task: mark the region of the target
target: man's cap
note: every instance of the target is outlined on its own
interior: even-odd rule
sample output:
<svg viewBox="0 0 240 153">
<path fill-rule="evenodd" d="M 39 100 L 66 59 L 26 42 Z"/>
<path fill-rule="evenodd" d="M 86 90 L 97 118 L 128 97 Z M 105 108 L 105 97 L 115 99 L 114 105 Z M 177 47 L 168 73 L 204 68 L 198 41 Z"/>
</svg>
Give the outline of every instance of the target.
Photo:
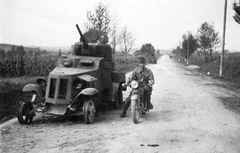
<svg viewBox="0 0 240 153">
<path fill-rule="evenodd" d="M 146 62 L 145 63 L 145 58 L 143 57 L 139 57 L 139 63 L 145 64 Z"/>
</svg>

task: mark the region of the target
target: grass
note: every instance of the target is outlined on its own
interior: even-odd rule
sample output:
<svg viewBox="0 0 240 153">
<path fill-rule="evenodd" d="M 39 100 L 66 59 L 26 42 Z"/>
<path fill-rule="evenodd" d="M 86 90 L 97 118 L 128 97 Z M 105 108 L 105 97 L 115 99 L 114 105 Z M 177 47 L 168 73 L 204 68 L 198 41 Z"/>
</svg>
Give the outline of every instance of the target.
<svg viewBox="0 0 240 153">
<path fill-rule="evenodd" d="M 8 78 L 0 78 L 0 93 L 6 93 L 16 90 L 22 90 L 22 89 L 26 84 L 31 83 L 35 83 L 35 80 L 39 77 L 32 77 L 22 76 L 24 77 Z"/>
<path fill-rule="evenodd" d="M 125 64 L 125 58 L 122 56 L 117 56 L 115 62 L 115 70 L 126 73 L 127 72 L 131 71 L 136 67 L 138 66 L 138 58 L 135 56 L 128 56 L 127 64 Z"/>
<path fill-rule="evenodd" d="M 240 53 L 229 53 L 225 55 L 223 69 L 223 77 L 220 79 L 233 83 L 233 85 L 239 88 L 240 88 Z M 197 65 L 201 67 L 201 72 L 205 74 L 207 74 L 207 72 L 211 72 L 210 73 L 213 78 L 219 78 L 220 60 L 217 56 L 213 62 L 208 62 L 204 63 L 200 61 L 196 60 L 196 58 L 192 58 L 190 61 L 190 64 Z"/>
<path fill-rule="evenodd" d="M 24 86 L 29 83 L 35 83 L 36 78 L 39 78 L 37 77 L 28 77 L 22 76 L 24 77 L 12 78 L 0 78 L 0 120 L 1 118 L 0 122 L 10 119 L 16 115 L 16 110 L 19 102 L 24 100 L 28 97 L 27 96 L 26 94 L 22 94 L 22 91 L 21 91 Z"/>
</svg>

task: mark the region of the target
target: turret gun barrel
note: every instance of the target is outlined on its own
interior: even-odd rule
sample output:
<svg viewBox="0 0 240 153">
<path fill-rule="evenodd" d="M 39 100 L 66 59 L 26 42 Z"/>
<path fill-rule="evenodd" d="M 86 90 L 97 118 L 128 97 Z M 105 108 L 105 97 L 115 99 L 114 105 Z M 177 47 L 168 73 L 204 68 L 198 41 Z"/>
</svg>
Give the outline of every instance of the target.
<svg viewBox="0 0 240 153">
<path fill-rule="evenodd" d="M 77 29 L 81 37 L 80 39 L 83 43 L 84 48 L 88 49 L 86 48 L 88 48 L 88 44 L 81 31 L 77 23 L 76 25 Z"/>
</svg>

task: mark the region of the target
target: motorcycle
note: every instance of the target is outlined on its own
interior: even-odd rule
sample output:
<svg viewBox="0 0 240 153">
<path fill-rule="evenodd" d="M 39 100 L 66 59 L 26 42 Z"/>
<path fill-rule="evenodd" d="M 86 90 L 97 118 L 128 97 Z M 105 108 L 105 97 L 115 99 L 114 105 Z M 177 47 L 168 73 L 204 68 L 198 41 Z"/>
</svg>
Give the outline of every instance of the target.
<svg viewBox="0 0 240 153">
<path fill-rule="evenodd" d="M 147 114 L 145 113 L 150 111 L 149 110 L 147 107 L 147 99 L 145 95 L 143 96 L 143 100 L 140 100 L 140 89 L 139 82 L 135 80 L 133 80 L 130 84 L 131 89 L 132 87 L 131 104 L 131 109 L 132 119 L 135 124 L 139 123 L 141 116 Z"/>
</svg>

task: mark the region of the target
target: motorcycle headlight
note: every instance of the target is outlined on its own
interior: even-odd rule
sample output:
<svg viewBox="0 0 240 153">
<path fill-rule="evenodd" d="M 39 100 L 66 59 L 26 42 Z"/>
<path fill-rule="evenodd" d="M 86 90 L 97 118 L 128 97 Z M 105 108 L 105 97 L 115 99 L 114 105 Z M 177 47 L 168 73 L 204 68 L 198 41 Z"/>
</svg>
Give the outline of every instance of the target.
<svg viewBox="0 0 240 153">
<path fill-rule="evenodd" d="M 131 82 L 131 87 L 135 89 L 138 87 L 138 82 L 134 80 Z"/>
</svg>

